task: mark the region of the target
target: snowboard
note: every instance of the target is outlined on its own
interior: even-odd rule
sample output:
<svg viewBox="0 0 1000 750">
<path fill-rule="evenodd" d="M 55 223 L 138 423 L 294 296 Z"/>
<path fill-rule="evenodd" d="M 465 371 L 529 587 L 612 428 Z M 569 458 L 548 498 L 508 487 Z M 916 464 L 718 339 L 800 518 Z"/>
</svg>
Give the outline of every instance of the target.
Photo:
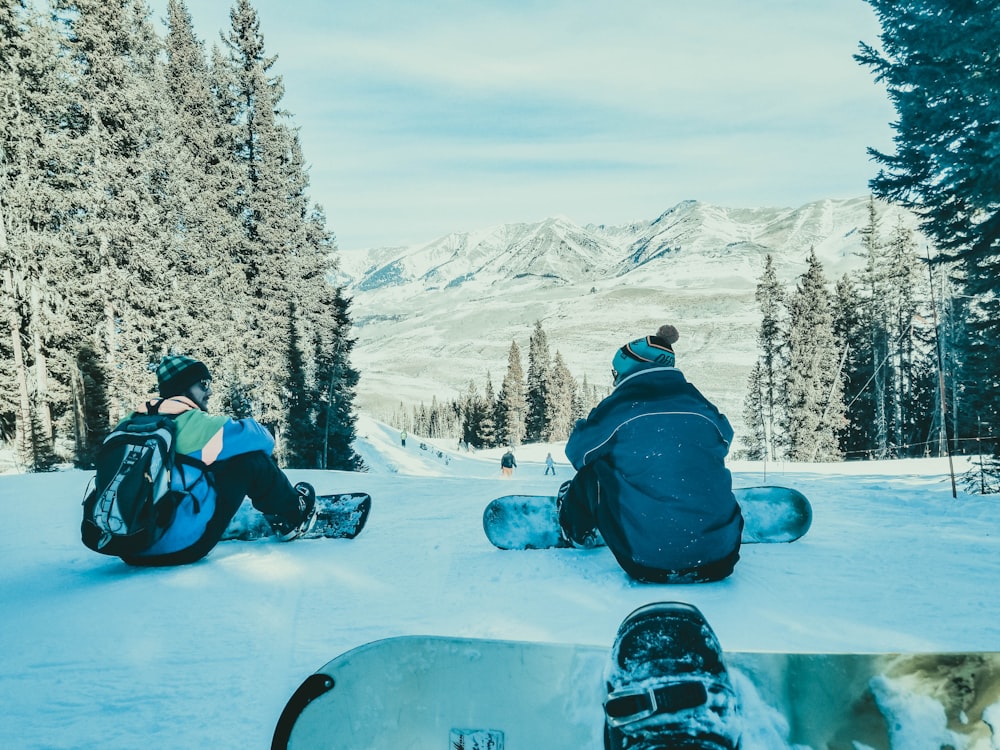
<svg viewBox="0 0 1000 750">
<path fill-rule="evenodd" d="M 509 495 L 494 499 L 486 506 L 483 516 L 484 531 L 492 544 L 501 549 L 542 549 L 572 547 L 571 543 L 563 538 L 558 519 L 557 500 L 555 496 L 528 495 Z M 760 486 L 733 489 L 744 519 L 742 544 L 792 542 L 803 536 L 811 526 L 812 510 L 808 499 L 795 489 L 772 486 Z"/>
<path fill-rule="evenodd" d="M 295 539 L 338 538 L 354 539 L 365 526 L 371 507 L 371 497 L 366 493 L 355 492 L 327 495 L 317 495 L 315 519 L 311 527 Z M 220 539 L 249 541 L 276 536 L 266 518 L 245 499 Z"/>
<path fill-rule="evenodd" d="M 342 750 L 534 750 L 599 750 L 604 747 L 605 670 L 610 651 L 609 647 L 404 635 L 360 646 L 330 661 L 302 683 L 288 701 L 276 724 L 272 748 L 296 750 L 335 748 Z M 1000 746 L 1000 652 L 880 654 L 821 654 L 723 652 L 742 715 L 742 750 L 896 750 L 913 747 L 948 747 L 983 750 Z"/>
</svg>

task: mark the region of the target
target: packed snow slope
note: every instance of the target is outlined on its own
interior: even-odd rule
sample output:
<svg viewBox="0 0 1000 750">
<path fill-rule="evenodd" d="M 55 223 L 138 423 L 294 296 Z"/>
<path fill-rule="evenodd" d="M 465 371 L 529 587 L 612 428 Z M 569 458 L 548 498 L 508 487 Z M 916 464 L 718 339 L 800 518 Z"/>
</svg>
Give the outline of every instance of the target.
<svg viewBox="0 0 1000 750">
<path fill-rule="evenodd" d="M 321 492 L 364 489 L 374 497 L 369 525 L 356 540 L 224 542 L 198 564 L 172 569 L 133 569 L 85 549 L 79 539 L 80 503 L 90 476 L 82 472 L 0 476 L 0 500 L 6 531 L 0 568 L 0 702 L 4 707 L 0 748 L 266 748 L 283 705 L 302 680 L 336 655 L 377 638 L 421 634 L 610 645 L 618 624 L 632 609 L 650 601 L 683 600 L 701 607 L 728 650 L 857 651 L 992 650 L 1000 649 L 1000 525 L 995 497 L 951 496 L 946 462 L 933 460 L 796 466 L 732 465 L 736 485 L 781 484 L 802 490 L 814 502 L 814 525 L 806 537 L 794 544 L 745 546 L 734 576 L 720 583 L 683 586 L 638 584 L 627 579 L 606 549 L 505 552 L 491 548 L 481 529 L 481 510 L 492 497 L 509 493 L 552 493 L 571 473 L 559 446 L 526 446 L 517 451 L 519 466 L 512 481 L 500 479 L 498 452 L 465 453 L 411 436 L 404 449 L 395 430 L 363 418 L 358 445 L 371 470 L 367 473 L 292 471 L 293 480 L 311 480 Z M 551 449 L 559 462 L 557 477 L 543 476 L 545 452 Z"/>
</svg>

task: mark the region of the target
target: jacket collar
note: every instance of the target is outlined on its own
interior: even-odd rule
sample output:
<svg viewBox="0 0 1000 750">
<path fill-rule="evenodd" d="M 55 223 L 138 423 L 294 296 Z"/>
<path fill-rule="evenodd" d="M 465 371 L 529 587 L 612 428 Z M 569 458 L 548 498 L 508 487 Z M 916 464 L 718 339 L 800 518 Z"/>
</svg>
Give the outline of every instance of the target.
<svg viewBox="0 0 1000 750">
<path fill-rule="evenodd" d="M 176 396 L 164 399 L 152 399 L 144 403 L 142 413 L 151 413 L 155 410 L 156 413 L 166 415 L 178 415 L 190 410 L 199 408 L 192 400 L 185 396 Z"/>
</svg>

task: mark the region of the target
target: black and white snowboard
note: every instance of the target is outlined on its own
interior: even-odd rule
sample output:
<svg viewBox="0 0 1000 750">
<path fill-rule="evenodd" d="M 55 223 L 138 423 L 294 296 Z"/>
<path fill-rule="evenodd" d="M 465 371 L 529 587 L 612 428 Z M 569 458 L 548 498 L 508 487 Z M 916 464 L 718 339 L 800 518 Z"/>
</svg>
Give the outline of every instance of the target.
<svg viewBox="0 0 1000 750">
<path fill-rule="evenodd" d="M 572 546 L 562 535 L 558 519 L 557 500 L 555 496 L 528 495 L 507 495 L 491 501 L 484 510 L 483 523 L 485 533 L 492 544 L 501 549 L 546 549 Z M 812 524 L 812 508 L 807 498 L 795 489 L 773 486 L 762 486 L 733 489 L 744 519 L 742 544 L 791 542 L 803 536 Z"/>
<path fill-rule="evenodd" d="M 326 495 L 317 495 L 315 519 L 310 528 L 295 539 L 338 538 L 354 539 L 365 526 L 371 507 L 371 497 L 366 493 L 355 492 Z M 235 540 L 250 541 L 266 537 L 276 536 L 263 514 L 256 510 L 249 501 L 245 500 L 222 536 L 222 540 Z"/>
<path fill-rule="evenodd" d="M 401 636 L 362 645 L 330 661 L 305 679 L 292 695 L 276 724 L 272 748 L 298 750 L 395 750 L 413 748 L 516 750 L 543 748 L 547 750 L 595 750 L 605 746 L 608 646 L 421 636 Z M 884 654 L 724 652 L 724 659 L 742 717 L 741 750 L 774 750 L 785 748 L 892 750 L 914 747 L 986 749 L 1000 746 L 1000 652 Z M 701 695 L 680 688 L 676 696 L 663 699 L 680 714 Z"/>
</svg>

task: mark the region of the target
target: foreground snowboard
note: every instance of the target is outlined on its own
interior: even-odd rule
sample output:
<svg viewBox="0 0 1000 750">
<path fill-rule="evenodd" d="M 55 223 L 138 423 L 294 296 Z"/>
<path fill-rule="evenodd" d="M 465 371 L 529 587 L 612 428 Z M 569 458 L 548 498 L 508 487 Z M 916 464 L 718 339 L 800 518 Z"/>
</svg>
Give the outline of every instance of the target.
<svg viewBox="0 0 1000 750">
<path fill-rule="evenodd" d="M 335 538 L 354 538 L 360 533 L 366 523 L 371 506 L 371 497 L 366 493 L 343 493 L 332 495 L 316 495 L 316 517 L 310 529 L 300 535 L 296 539 Z M 222 540 L 238 540 L 249 541 L 275 535 L 264 516 L 245 500 L 222 536 Z"/>
<path fill-rule="evenodd" d="M 492 500 L 484 510 L 483 521 L 484 530 L 491 543 L 501 549 L 542 549 L 573 546 L 561 536 L 555 496 L 509 495 Z M 793 489 L 781 487 L 763 486 L 733 489 L 745 521 L 742 537 L 743 544 L 790 542 L 802 537 L 812 525 L 812 510 L 809 502 L 803 494 Z"/>
<path fill-rule="evenodd" d="M 600 750 L 604 745 L 605 669 L 611 649 L 604 647 L 470 639 L 413 636 L 392 638 L 361 646 L 327 663 L 295 691 L 277 723 L 272 748 L 360 750 L 535 750 Z M 987 750 L 1000 746 L 1000 653 L 860 654 L 805 654 L 725 652 L 725 659 L 742 715 L 741 750 L 859 750 L 898 750 L 912 747 Z"/>
</svg>

